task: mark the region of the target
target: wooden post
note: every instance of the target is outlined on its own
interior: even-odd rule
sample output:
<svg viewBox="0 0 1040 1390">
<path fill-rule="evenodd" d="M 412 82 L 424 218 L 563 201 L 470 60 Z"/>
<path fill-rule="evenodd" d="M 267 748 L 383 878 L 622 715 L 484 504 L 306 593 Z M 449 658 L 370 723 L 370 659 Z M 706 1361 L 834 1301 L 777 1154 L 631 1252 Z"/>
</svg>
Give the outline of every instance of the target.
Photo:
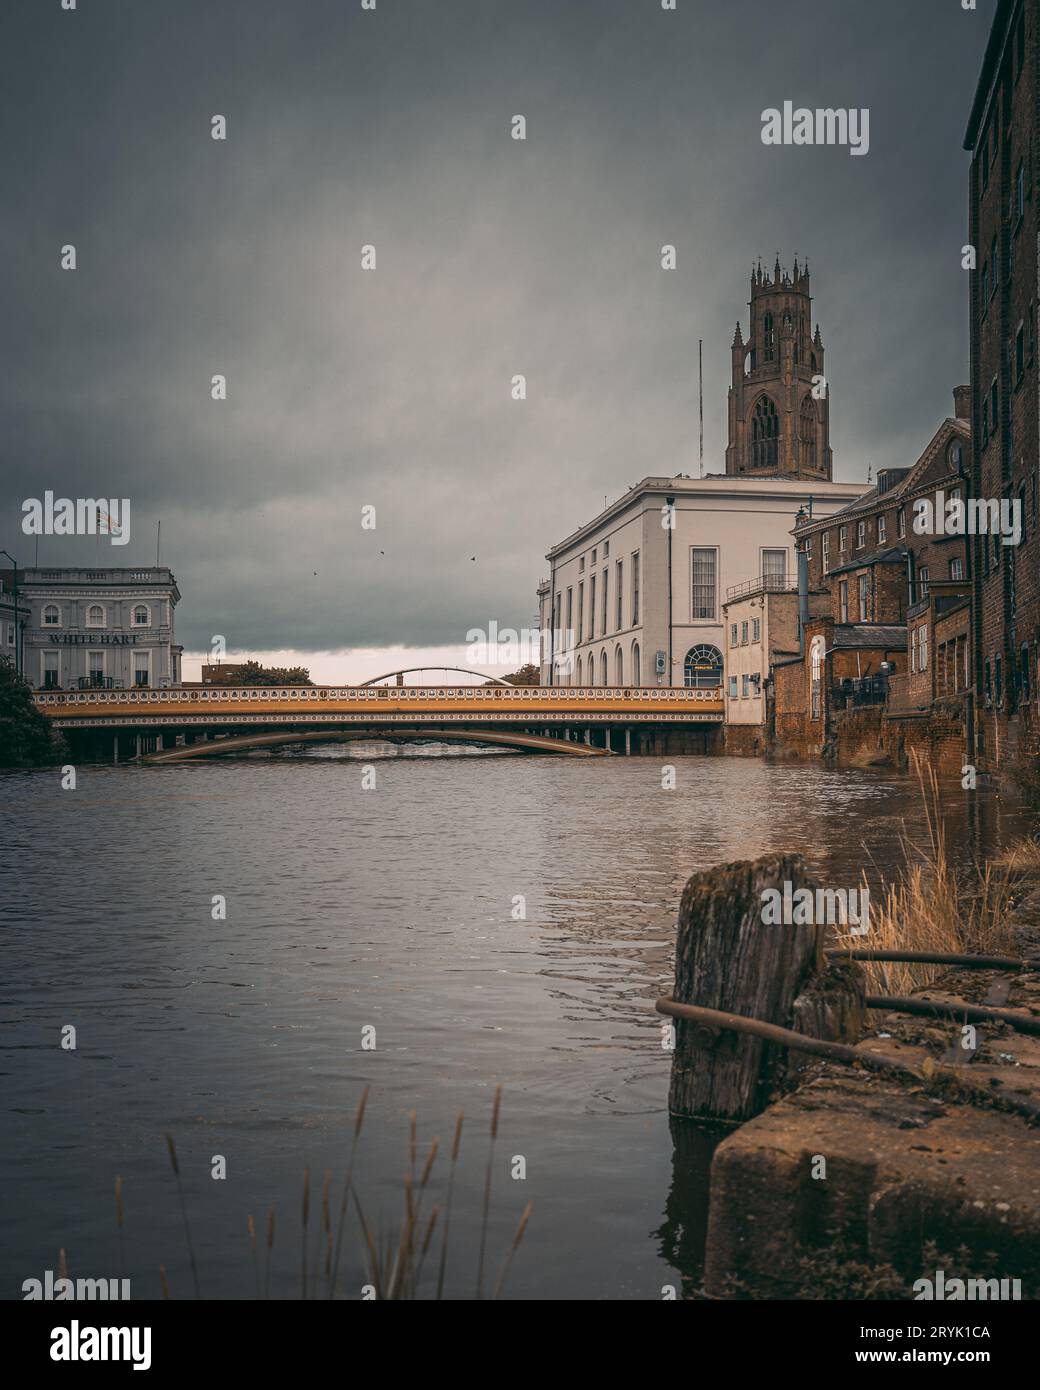
<svg viewBox="0 0 1040 1390">
<path fill-rule="evenodd" d="M 679 911 L 673 998 L 679 1003 L 697 1005 L 819 1034 L 805 1023 L 819 1012 L 796 1005 L 800 995 L 826 970 L 822 952 L 824 928 L 814 924 L 764 924 L 763 891 L 791 885 L 790 893 L 814 887 L 797 855 L 769 855 L 757 860 L 719 866 L 691 877 L 684 888 Z M 668 1109 L 675 1115 L 743 1121 L 762 1111 L 786 1060 L 784 1051 L 759 1039 L 729 1031 L 717 1031 L 677 1018 Z M 845 1029 L 853 1026 L 855 1008 L 830 1007 L 825 1013 Z"/>
</svg>

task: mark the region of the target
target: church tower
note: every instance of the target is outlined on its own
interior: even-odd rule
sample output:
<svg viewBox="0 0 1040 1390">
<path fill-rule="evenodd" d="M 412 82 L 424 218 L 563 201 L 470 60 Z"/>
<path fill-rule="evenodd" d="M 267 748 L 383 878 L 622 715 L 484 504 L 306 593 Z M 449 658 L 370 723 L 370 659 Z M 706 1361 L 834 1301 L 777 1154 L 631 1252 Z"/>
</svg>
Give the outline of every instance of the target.
<svg viewBox="0 0 1040 1390">
<path fill-rule="evenodd" d="M 729 393 L 726 475 L 832 479 L 832 453 L 829 441 L 829 395 L 824 374 L 824 350 L 818 323 L 813 334 L 808 264 L 800 269 L 796 258 L 792 275 L 781 269 L 778 257 L 771 277 L 759 264 L 751 275 L 750 328 L 746 344 L 738 321 L 732 347 L 732 383 Z"/>
</svg>

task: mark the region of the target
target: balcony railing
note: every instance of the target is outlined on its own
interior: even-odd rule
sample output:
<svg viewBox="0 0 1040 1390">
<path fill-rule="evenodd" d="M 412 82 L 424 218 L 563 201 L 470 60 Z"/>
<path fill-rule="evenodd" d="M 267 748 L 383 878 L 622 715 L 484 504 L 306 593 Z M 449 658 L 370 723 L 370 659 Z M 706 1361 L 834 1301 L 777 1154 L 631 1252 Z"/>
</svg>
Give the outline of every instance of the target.
<svg viewBox="0 0 1040 1390">
<path fill-rule="evenodd" d="M 764 574 L 727 588 L 727 601 L 747 597 L 760 592 L 795 592 L 797 588 L 797 580 L 784 574 Z"/>
<path fill-rule="evenodd" d="M 884 703 L 888 697 L 889 685 L 889 678 L 885 676 L 875 676 L 854 679 L 849 677 L 831 684 L 831 700 L 833 708 L 879 704 Z"/>
</svg>

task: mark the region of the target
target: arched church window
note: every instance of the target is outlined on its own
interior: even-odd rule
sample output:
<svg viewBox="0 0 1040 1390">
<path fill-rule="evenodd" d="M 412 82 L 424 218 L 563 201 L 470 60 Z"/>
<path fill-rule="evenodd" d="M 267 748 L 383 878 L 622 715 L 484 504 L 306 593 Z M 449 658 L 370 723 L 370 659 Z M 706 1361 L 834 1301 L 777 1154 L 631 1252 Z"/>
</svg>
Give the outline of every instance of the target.
<svg viewBox="0 0 1040 1390">
<path fill-rule="evenodd" d="M 700 645 L 688 651 L 684 663 L 684 685 L 688 688 L 713 688 L 721 686 L 723 678 L 723 655 L 716 647 L 709 645 Z"/>
<path fill-rule="evenodd" d="M 766 313 L 763 322 L 763 356 L 765 361 L 773 361 L 775 353 L 775 332 L 774 319 L 772 313 Z"/>
<path fill-rule="evenodd" d="M 762 395 L 757 399 L 752 416 L 752 435 L 751 460 L 753 468 L 776 468 L 778 461 L 779 420 L 774 402 L 768 395 Z"/>
<path fill-rule="evenodd" d="M 816 469 L 817 463 L 816 434 L 816 413 L 811 395 L 806 395 L 802 404 L 799 420 L 799 451 L 801 467 L 805 469 Z"/>
</svg>

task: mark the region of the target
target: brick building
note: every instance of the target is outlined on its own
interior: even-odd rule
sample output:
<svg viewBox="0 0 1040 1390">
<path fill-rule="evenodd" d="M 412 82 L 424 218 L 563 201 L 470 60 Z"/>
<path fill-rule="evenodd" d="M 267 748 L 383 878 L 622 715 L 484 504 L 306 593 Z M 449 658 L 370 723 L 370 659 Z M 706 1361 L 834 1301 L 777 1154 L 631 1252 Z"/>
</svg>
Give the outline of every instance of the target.
<svg viewBox="0 0 1040 1390">
<path fill-rule="evenodd" d="M 1035 755 L 1037 749 L 1040 617 L 1040 539 L 1038 535 L 1038 374 L 1036 354 L 1038 300 L 1038 211 L 1040 207 L 1040 0 L 999 0 L 970 114 L 964 145 L 970 151 L 969 240 L 976 256 L 970 283 L 970 339 L 974 445 L 971 456 L 971 484 L 974 497 L 1017 502 L 1021 510 L 1021 539 L 1017 545 L 1004 545 L 989 534 L 972 537 L 972 604 L 977 760 L 984 769 Z"/>
<path fill-rule="evenodd" d="M 883 726 L 884 720 L 929 720 L 942 700 L 943 746 L 954 761 L 967 747 L 971 711 L 968 648 L 968 540 L 946 520 L 954 503 L 964 504 L 969 480 L 970 390 L 962 385 L 954 390 L 954 413 L 943 421 L 913 466 L 881 470 L 876 485 L 844 509 L 824 518 L 803 515 L 793 534 L 804 557 L 806 618 L 800 656 L 777 664 L 774 676 L 774 728 L 777 742 L 805 755 L 850 753 L 848 733 L 858 749 L 876 735 L 876 751 L 903 747 L 905 729 Z M 927 741 L 927 729 L 915 728 L 912 742 Z"/>
</svg>

